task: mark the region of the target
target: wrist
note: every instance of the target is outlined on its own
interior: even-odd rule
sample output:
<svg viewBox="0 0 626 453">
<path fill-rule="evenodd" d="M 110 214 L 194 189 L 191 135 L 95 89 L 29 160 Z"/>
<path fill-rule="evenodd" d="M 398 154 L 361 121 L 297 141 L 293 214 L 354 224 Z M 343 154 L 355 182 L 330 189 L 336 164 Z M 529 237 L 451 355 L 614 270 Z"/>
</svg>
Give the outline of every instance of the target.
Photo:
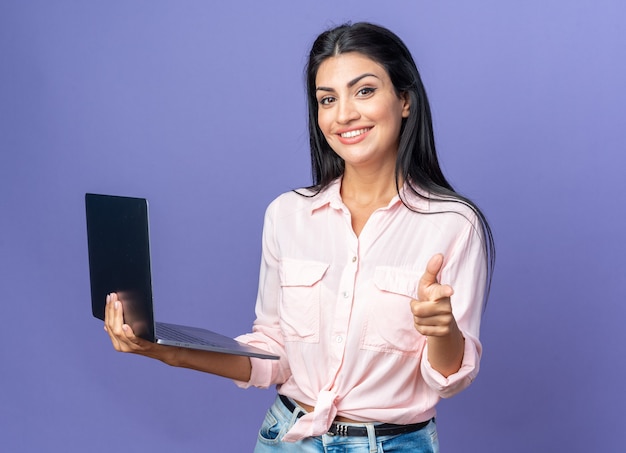
<svg viewBox="0 0 626 453">
<path fill-rule="evenodd" d="M 180 366 L 181 359 L 180 356 L 183 350 L 183 348 L 172 346 L 163 346 L 163 353 L 157 358 L 164 363 L 170 366 L 176 367 Z"/>
<path fill-rule="evenodd" d="M 434 369 L 446 377 L 457 372 L 461 367 L 463 361 L 465 346 L 465 338 L 459 328 L 454 328 L 447 334 L 443 336 L 431 336 L 427 337 L 428 351 L 428 361 Z"/>
</svg>

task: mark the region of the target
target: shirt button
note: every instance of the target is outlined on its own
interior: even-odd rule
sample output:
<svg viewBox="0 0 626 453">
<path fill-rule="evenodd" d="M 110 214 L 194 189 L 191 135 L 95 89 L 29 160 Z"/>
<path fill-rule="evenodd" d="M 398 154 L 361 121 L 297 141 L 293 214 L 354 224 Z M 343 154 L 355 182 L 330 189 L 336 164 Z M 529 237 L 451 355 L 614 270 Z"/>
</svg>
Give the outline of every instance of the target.
<svg viewBox="0 0 626 453">
<path fill-rule="evenodd" d="M 357 261 L 357 257 L 355 255 L 352 259 L 352 261 L 353 263 Z"/>
<path fill-rule="evenodd" d="M 336 338 L 336 342 L 339 344 L 343 342 L 343 337 L 341 336 L 337 336 Z"/>
<path fill-rule="evenodd" d="M 343 291 L 343 297 L 345 298 L 349 298 L 349 294 L 350 296 L 349 292 L 345 291 L 344 293 Z"/>
</svg>

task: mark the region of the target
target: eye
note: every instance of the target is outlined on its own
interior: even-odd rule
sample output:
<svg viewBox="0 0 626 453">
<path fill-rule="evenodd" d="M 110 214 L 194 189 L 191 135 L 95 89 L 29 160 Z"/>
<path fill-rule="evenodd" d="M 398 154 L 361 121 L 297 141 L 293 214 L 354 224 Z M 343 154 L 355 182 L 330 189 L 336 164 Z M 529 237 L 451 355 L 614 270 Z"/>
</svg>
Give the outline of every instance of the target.
<svg viewBox="0 0 626 453">
<path fill-rule="evenodd" d="M 366 97 L 372 94 L 376 91 L 376 89 L 371 87 L 364 87 L 366 88 L 362 88 L 357 91 L 357 96 L 360 97 Z"/>
<path fill-rule="evenodd" d="M 335 101 L 335 98 L 331 96 L 327 96 L 323 97 L 318 101 L 320 105 L 324 105 L 325 106 L 329 105 Z"/>
</svg>

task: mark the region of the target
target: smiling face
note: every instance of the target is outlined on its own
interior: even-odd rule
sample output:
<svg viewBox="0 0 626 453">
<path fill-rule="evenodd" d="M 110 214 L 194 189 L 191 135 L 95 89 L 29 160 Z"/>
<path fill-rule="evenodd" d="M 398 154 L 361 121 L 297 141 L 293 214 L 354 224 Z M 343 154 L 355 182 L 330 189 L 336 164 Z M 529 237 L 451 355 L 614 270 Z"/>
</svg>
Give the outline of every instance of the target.
<svg viewBox="0 0 626 453">
<path fill-rule="evenodd" d="M 382 168 L 395 168 L 402 119 L 409 116 L 409 99 L 398 95 L 385 69 L 373 60 L 359 53 L 352 52 L 330 57 L 322 62 L 316 75 L 316 96 L 318 104 L 318 125 L 332 149 L 345 161 L 346 170 L 369 167 L 376 170 Z"/>
</svg>

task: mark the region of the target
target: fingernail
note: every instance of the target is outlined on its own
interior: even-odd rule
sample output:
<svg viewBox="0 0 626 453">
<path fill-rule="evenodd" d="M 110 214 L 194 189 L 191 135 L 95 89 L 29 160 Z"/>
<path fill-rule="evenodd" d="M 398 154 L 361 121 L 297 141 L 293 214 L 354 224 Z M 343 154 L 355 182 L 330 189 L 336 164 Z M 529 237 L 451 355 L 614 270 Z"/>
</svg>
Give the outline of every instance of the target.
<svg viewBox="0 0 626 453">
<path fill-rule="evenodd" d="M 119 309 L 120 305 L 119 301 L 116 301 L 114 305 L 115 310 L 116 309 Z"/>
<path fill-rule="evenodd" d="M 107 294 L 106 299 L 106 304 L 109 304 L 110 300 L 110 294 Z"/>
</svg>

